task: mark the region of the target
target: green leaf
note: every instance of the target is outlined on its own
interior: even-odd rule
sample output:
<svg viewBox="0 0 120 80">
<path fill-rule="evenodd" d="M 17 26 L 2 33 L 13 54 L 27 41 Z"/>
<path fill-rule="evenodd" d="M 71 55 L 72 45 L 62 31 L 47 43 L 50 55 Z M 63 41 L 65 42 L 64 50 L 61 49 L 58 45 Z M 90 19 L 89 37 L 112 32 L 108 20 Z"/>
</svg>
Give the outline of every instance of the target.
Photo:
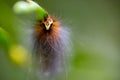
<svg viewBox="0 0 120 80">
<path fill-rule="evenodd" d="M 23 1 L 18 1 L 14 6 L 13 8 L 15 13 L 20 14 L 29 14 L 35 12 L 37 17 L 37 19 L 41 20 L 42 19 L 48 14 L 47 11 L 46 11 L 40 6 L 35 2 L 33 1 L 27 1 L 29 2 Z"/>
<path fill-rule="evenodd" d="M 7 32 L 0 27 L 0 47 L 8 48 L 11 44 L 12 42 L 10 38 L 10 37 Z"/>
</svg>

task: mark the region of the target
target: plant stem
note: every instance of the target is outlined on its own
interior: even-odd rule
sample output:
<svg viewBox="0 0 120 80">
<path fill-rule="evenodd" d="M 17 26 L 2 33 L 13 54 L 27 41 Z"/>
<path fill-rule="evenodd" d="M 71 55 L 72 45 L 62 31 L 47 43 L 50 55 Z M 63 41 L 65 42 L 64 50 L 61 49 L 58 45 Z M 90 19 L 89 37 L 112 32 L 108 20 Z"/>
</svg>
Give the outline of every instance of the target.
<svg viewBox="0 0 120 80">
<path fill-rule="evenodd" d="M 31 0 L 25 0 L 28 2 L 33 1 Z"/>
</svg>

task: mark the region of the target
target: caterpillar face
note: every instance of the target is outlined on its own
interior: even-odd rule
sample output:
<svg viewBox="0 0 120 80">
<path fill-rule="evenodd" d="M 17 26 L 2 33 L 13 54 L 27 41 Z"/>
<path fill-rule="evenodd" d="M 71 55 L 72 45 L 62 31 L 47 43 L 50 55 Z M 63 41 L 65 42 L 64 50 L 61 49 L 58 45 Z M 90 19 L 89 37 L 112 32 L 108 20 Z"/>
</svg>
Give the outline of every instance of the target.
<svg viewBox="0 0 120 80">
<path fill-rule="evenodd" d="M 49 17 L 42 22 L 43 26 L 43 28 L 44 26 L 46 30 L 49 30 L 50 28 L 51 26 L 52 28 L 53 22 L 52 18 Z"/>
</svg>

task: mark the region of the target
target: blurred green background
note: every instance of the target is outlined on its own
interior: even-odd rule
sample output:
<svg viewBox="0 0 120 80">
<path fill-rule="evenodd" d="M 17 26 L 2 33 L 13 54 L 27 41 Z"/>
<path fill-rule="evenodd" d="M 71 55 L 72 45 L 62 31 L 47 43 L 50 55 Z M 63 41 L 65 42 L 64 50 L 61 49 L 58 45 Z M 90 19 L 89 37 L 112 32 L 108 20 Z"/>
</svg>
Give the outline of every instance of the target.
<svg viewBox="0 0 120 80">
<path fill-rule="evenodd" d="M 67 73 L 68 77 L 69 78 L 65 79 L 64 76 L 61 76 L 60 80 L 120 80 L 120 49 L 119 51 L 120 45 L 120 35 L 119 37 L 120 31 L 120 1 L 118 0 L 34 0 L 44 8 L 52 15 L 56 16 L 62 23 L 62 24 L 71 29 L 70 30 L 71 40 L 72 44 L 70 49 L 72 50 L 67 54 L 70 54 L 69 60 L 69 64 Z M 16 45 L 22 45 L 22 48 L 17 48 L 20 52 L 22 49 L 25 53 L 24 48 L 29 53 L 31 52 L 29 46 L 29 42 L 26 36 L 27 35 L 29 34 L 29 30 L 25 30 L 30 26 L 34 26 L 31 24 L 34 23 L 33 18 L 28 16 L 27 16 L 23 18 L 16 17 L 16 15 L 13 11 L 13 5 L 19 0 L 0 0 L 0 27 L 4 29 L 7 32 L 6 35 L 10 34 L 9 35 L 12 39 L 12 41 L 10 41 L 9 37 L 5 37 L 5 40 L 1 38 L 0 47 L 0 80 L 31 80 L 27 78 L 28 74 L 27 75 L 28 65 L 22 64 L 18 61 L 19 64 L 14 63 L 14 58 L 12 62 L 9 52 L 10 53 L 11 48 L 10 47 L 15 44 Z M 4 41 L 11 43 L 7 45 L 1 44 L 5 42 Z M 33 80 L 35 80 L 35 76 L 33 76 Z"/>
</svg>

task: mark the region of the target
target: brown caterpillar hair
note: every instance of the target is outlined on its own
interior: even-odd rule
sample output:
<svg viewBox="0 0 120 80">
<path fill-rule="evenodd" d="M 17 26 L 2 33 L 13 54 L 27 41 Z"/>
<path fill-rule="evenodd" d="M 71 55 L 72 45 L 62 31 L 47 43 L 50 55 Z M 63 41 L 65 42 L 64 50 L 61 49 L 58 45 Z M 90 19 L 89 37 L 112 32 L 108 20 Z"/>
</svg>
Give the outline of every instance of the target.
<svg viewBox="0 0 120 80">
<path fill-rule="evenodd" d="M 57 21 L 56 20 L 56 19 L 50 16 L 45 17 L 43 20 L 38 21 L 36 25 L 35 24 L 34 33 L 34 38 L 33 38 L 35 42 L 34 45 L 34 52 L 36 56 L 38 61 L 40 64 L 40 66 L 39 66 L 42 73 L 47 74 L 47 75 L 55 73 L 56 75 L 56 73 L 61 71 L 61 69 L 63 62 L 63 55 L 64 57 L 66 43 L 68 42 L 67 39 L 67 34 L 68 32 L 62 27 L 60 27 L 60 23 Z"/>
</svg>

